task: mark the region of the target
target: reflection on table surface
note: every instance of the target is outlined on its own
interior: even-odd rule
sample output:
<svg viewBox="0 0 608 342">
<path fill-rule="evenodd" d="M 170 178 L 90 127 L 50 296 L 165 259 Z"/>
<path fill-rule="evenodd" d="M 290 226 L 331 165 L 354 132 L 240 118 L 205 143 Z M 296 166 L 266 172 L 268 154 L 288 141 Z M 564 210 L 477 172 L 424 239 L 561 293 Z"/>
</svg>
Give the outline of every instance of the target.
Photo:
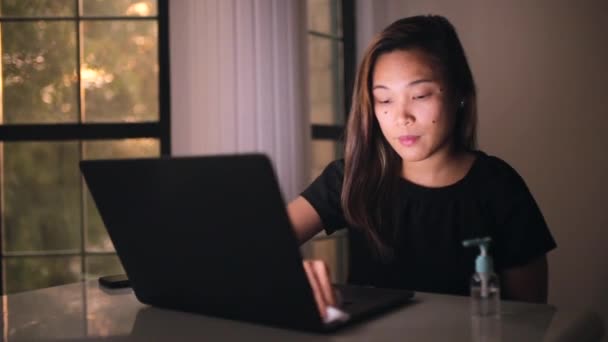
<svg viewBox="0 0 608 342">
<path fill-rule="evenodd" d="M 367 322 L 353 325 L 332 334 L 324 335 L 290 330 L 154 308 L 139 303 L 130 289 L 106 290 L 99 287 L 95 281 L 89 281 L 11 295 L 2 297 L 2 341 L 40 340 L 45 341 L 128 341 L 164 341 L 174 339 L 182 341 L 262 339 L 266 341 L 356 341 L 408 339 L 418 341 L 598 341 L 604 333 L 603 322 L 597 314 L 589 312 L 562 310 L 552 306 L 514 302 L 502 302 L 501 319 L 471 317 L 469 313 L 469 302 L 467 297 L 417 293 L 414 304 L 408 305 Z"/>
</svg>

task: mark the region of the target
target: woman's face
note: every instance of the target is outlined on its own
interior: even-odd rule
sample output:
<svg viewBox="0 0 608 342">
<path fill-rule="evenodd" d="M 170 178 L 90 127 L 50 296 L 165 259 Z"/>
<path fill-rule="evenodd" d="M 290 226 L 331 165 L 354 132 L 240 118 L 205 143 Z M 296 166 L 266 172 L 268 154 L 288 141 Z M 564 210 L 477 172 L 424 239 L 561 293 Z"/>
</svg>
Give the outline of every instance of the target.
<svg viewBox="0 0 608 342">
<path fill-rule="evenodd" d="M 450 104 L 447 87 L 441 77 L 441 73 L 427 54 L 419 50 L 397 50 L 380 55 L 377 60 L 373 72 L 373 83 L 372 87 L 374 111 L 384 137 L 403 160 L 407 162 L 413 162 L 422 161 L 441 151 L 446 152 L 450 149 L 452 132 L 454 125 L 454 116 L 455 106 Z"/>
</svg>

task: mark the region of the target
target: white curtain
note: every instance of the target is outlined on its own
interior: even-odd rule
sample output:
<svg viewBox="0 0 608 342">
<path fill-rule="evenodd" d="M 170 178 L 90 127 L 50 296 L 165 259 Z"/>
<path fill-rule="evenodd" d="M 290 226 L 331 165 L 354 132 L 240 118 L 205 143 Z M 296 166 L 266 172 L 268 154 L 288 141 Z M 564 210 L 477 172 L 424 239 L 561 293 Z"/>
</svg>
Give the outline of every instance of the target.
<svg viewBox="0 0 608 342">
<path fill-rule="evenodd" d="M 181 0 L 170 2 L 171 113 L 172 155 L 198 155 L 228 153 L 263 152 L 272 159 L 286 200 L 292 199 L 304 188 L 309 177 L 310 126 L 307 108 L 307 86 L 304 73 L 307 67 L 306 48 L 306 2 L 299 0 Z"/>
</svg>

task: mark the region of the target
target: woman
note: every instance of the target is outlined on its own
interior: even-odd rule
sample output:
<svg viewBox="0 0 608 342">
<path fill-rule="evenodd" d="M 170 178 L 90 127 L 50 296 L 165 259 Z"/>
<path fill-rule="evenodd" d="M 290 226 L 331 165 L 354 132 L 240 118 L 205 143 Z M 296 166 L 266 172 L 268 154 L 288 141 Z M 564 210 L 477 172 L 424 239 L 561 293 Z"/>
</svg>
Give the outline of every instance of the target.
<svg viewBox="0 0 608 342">
<path fill-rule="evenodd" d="M 324 228 L 330 234 L 337 229 L 345 228 L 349 230 L 350 256 L 349 283 L 423 291 L 467 295 L 477 250 L 463 248 L 462 240 L 489 235 L 492 239 L 491 253 L 502 281 L 502 298 L 546 303 L 548 269 L 546 253 L 556 246 L 540 211 L 522 178 L 505 161 L 476 150 L 476 93 L 474 81 L 465 55 L 454 28 L 445 18 L 438 16 L 416 16 L 396 21 L 380 33 L 370 45 L 359 68 L 353 96 L 353 103 L 347 124 L 344 159 L 332 162 L 301 195 L 287 206 L 299 242 L 305 242 Z M 327 305 L 335 305 L 336 300 L 330 284 L 327 267 L 320 261 L 306 261 L 304 265 L 322 316 Z"/>
</svg>

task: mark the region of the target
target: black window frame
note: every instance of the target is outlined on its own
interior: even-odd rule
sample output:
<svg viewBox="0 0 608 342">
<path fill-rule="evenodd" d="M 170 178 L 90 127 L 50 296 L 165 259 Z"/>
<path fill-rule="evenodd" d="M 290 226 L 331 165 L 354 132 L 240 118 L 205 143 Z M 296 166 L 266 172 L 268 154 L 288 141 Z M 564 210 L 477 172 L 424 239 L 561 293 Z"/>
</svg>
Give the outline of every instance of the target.
<svg viewBox="0 0 608 342">
<path fill-rule="evenodd" d="M 344 82 L 343 86 L 344 92 L 344 122 L 347 123 L 351 105 L 353 89 L 356 72 L 356 55 L 355 32 L 356 28 L 355 23 L 355 0 L 342 0 L 341 12 L 342 18 L 342 37 L 337 38 L 331 37 L 343 42 L 343 68 Z M 313 140 L 321 140 L 342 141 L 344 138 L 345 125 L 311 124 L 311 136 Z"/>
</svg>

